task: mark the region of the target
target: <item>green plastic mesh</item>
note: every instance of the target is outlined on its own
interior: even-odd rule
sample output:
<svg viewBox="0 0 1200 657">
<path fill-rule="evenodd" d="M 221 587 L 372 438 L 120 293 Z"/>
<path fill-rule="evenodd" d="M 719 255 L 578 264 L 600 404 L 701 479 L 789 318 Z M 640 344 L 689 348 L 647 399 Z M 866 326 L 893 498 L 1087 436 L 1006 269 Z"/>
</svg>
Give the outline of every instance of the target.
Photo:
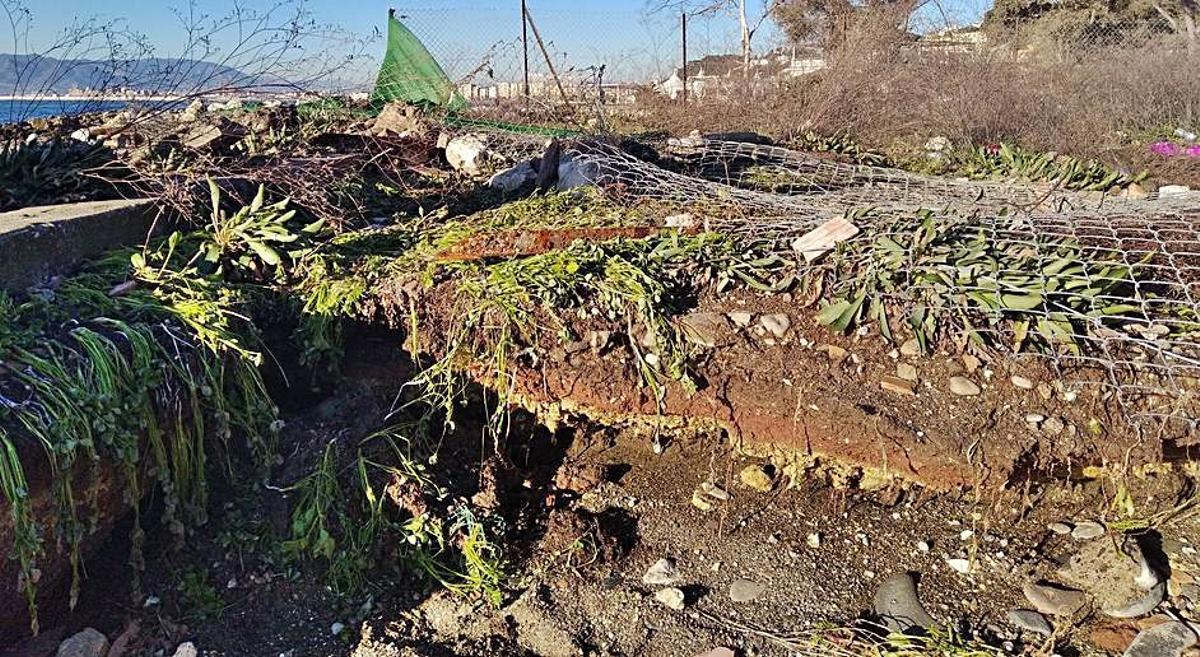
<svg viewBox="0 0 1200 657">
<path fill-rule="evenodd" d="M 389 11 L 387 47 L 371 100 L 377 103 L 403 101 L 411 104 L 437 107 L 452 111 L 458 111 L 466 108 L 466 101 L 457 91 L 454 84 L 420 40 Z"/>
</svg>

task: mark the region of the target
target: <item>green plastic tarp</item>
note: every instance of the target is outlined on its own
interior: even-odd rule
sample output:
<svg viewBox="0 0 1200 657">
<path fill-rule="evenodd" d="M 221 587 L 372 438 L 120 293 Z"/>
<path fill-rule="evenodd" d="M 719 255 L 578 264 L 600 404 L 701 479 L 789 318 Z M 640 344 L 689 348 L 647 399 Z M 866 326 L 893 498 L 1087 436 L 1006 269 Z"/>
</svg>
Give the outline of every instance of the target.
<svg viewBox="0 0 1200 657">
<path fill-rule="evenodd" d="M 438 63 L 418 38 L 394 16 L 394 10 L 389 10 L 387 48 L 371 99 L 376 104 L 399 101 L 428 107 L 432 106 L 452 111 L 459 111 L 466 108 L 466 102 Z"/>
</svg>

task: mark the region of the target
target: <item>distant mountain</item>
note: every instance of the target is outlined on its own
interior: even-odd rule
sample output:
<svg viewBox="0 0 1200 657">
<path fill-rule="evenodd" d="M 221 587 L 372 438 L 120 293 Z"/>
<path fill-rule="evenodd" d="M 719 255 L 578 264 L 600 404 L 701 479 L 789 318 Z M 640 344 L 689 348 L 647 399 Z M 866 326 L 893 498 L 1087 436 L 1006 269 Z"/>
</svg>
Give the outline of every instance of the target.
<svg viewBox="0 0 1200 657">
<path fill-rule="evenodd" d="M 132 91 L 163 94 L 174 93 L 180 94 L 199 93 L 231 88 L 250 90 L 280 83 L 277 77 L 271 83 L 266 76 L 246 74 L 236 68 L 199 60 L 155 58 L 119 61 L 59 59 L 26 55 L 0 54 L 0 95 L 27 95 L 62 94 L 82 90 Z"/>
</svg>

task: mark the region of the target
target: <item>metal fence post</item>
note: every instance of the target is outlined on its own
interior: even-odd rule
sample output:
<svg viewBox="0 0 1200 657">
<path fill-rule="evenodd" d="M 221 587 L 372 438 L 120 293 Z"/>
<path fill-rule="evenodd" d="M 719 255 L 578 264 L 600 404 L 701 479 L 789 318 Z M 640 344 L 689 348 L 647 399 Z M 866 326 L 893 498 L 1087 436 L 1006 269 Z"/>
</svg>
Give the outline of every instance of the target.
<svg viewBox="0 0 1200 657">
<path fill-rule="evenodd" d="M 523 49 L 523 95 L 527 100 L 530 95 L 529 61 L 528 56 L 528 13 L 526 0 L 521 0 L 522 45 Z"/>
<path fill-rule="evenodd" d="M 679 12 L 679 19 L 680 31 L 683 35 L 683 100 L 684 104 L 688 103 L 688 12 Z"/>
</svg>

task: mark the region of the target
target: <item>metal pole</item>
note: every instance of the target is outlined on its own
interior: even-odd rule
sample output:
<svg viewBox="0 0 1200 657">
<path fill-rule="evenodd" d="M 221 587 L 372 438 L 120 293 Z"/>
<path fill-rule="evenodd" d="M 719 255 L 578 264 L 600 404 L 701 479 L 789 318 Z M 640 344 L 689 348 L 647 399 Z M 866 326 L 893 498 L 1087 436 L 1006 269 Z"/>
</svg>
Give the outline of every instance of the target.
<svg viewBox="0 0 1200 657">
<path fill-rule="evenodd" d="M 687 36 L 687 16 L 686 12 L 681 12 L 682 54 L 682 83 L 683 81 L 682 95 L 683 103 L 687 104 L 688 96 L 688 59 Z"/>
<path fill-rule="evenodd" d="M 526 0 L 521 0 L 522 45 L 523 49 L 523 94 L 527 100 L 530 95 L 529 63 L 528 52 L 528 26 L 527 17 L 528 13 Z"/>
</svg>

